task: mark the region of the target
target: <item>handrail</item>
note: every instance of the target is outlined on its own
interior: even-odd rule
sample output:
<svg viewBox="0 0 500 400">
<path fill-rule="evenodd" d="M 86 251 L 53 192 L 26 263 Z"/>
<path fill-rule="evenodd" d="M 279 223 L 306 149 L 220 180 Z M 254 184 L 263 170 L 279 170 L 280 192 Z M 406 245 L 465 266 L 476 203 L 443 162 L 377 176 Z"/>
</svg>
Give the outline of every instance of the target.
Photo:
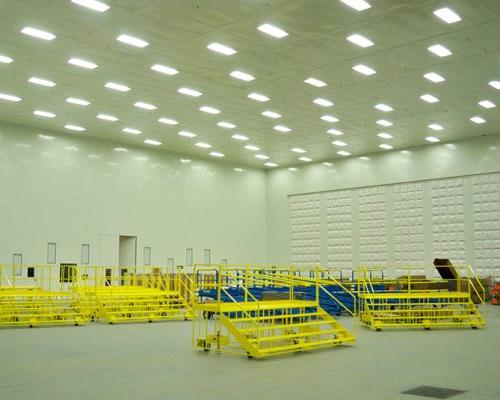
<svg viewBox="0 0 500 400">
<path fill-rule="evenodd" d="M 470 265 L 468 265 L 469 279 L 468 278 L 469 284 L 469 289 L 471 285 L 476 295 L 477 295 L 483 305 L 486 303 L 486 290 L 473 270 Z M 478 293 L 474 281 L 476 281 L 479 285 L 482 291 L 482 295 Z M 472 274 L 472 278 L 471 280 L 471 276 Z"/>
</svg>

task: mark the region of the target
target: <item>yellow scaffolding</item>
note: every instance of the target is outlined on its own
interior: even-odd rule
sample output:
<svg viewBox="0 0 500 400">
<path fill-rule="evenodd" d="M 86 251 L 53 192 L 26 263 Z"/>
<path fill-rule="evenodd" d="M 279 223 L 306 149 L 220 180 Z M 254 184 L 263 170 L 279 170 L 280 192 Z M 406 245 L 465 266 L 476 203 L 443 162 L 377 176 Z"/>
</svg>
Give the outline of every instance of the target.
<svg viewBox="0 0 500 400">
<path fill-rule="evenodd" d="M 207 351 L 226 352 L 246 355 L 251 358 L 262 358 L 296 352 L 335 346 L 355 341 L 355 335 L 345 328 L 319 306 L 319 295 L 320 289 L 319 268 L 313 280 L 304 281 L 293 268 L 274 270 L 236 266 L 201 267 L 197 266 L 195 273 L 196 277 L 203 270 L 202 284 L 212 289 L 216 283 L 217 297 L 215 301 L 195 304 L 194 308 L 198 316 L 193 324 L 193 347 Z M 250 287 L 285 287 L 285 296 L 283 290 L 275 299 L 259 300 L 252 294 Z M 295 292 L 295 288 L 310 284 L 315 292 L 314 300 L 300 300 Z M 243 298 L 239 301 L 231 295 L 230 288 L 239 288 Z M 204 279 L 210 274 L 214 275 L 214 279 Z M 208 317 L 215 314 L 213 321 Z M 270 298 L 277 294 L 270 293 Z"/>
<path fill-rule="evenodd" d="M 470 266 L 455 268 L 457 276 L 452 279 L 428 278 L 421 274 L 421 267 L 417 272 L 415 268 L 398 268 L 405 273 L 397 278 L 388 278 L 388 271 L 380 268 L 374 268 L 360 267 L 357 271 L 359 304 L 359 315 L 361 324 L 378 331 L 387 328 L 409 328 L 422 327 L 426 329 L 442 327 L 466 327 L 479 328 L 485 325 L 484 307 L 480 309 L 475 303 L 485 306 L 485 299 L 486 291 Z"/>
</svg>

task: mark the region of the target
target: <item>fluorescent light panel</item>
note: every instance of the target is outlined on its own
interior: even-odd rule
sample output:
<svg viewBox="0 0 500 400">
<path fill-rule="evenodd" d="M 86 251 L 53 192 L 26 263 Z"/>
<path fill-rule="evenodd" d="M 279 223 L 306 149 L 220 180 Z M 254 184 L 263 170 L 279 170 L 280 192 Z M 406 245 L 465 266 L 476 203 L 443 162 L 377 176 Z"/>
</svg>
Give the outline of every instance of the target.
<svg viewBox="0 0 500 400">
<path fill-rule="evenodd" d="M 11 57 L 9 57 L 4 55 L 0 55 L 0 63 L 3 63 L 8 64 L 14 61 L 13 60 Z"/>
<path fill-rule="evenodd" d="M 151 66 L 151 70 L 165 74 L 170 76 L 174 75 L 178 73 L 179 72 L 175 69 L 174 68 L 159 64 L 155 64 Z"/>
<path fill-rule="evenodd" d="M 56 35 L 52 34 L 52 33 L 41 30 L 31 27 L 24 27 L 21 31 L 23 34 L 45 40 L 50 41 L 56 38 Z"/>
<path fill-rule="evenodd" d="M 202 95 L 202 93 L 196 90 L 188 88 L 183 87 L 179 89 L 178 88 L 177 92 L 183 94 L 194 97 L 198 97 Z"/>
<path fill-rule="evenodd" d="M 393 146 L 392 146 L 388 144 L 382 143 L 384 144 L 380 144 L 379 147 L 386 150 L 390 150 L 393 149 Z"/>
<path fill-rule="evenodd" d="M 432 13 L 445 22 L 449 24 L 455 23 L 461 21 L 461 17 L 456 13 L 452 10 L 446 7 L 442 8 L 434 11 L 435 12 Z"/>
<path fill-rule="evenodd" d="M 239 134 L 235 134 L 231 136 L 233 137 L 232 138 L 236 140 L 244 141 L 248 141 L 250 139 L 247 136 Z"/>
<path fill-rule="evenodd" d="M 306 150 L 305 150 L 301 148 L 295 147 L 291 149 L 291 151 L 297 153 L 301 154 L 306 153 Z"/>
<path fill-rule="evenodd" d="M 139 38 L 131 36 L 126 34 L 123 34 L 118 36 L 116 40 L 117 40 L 123 43 L 136 47 L 143 48 L 149 45 L 149 43 Z"/>
<path fill-rule="evenodd" d="M 244 148 L 251 151 L 257 151 L 261 149 L 257 146 L 253 145 L 245 145 Z"/>
<path fill-rule="evenodd" d="M 142 131 L 140 130 L 139 129 L 126 127 L 122 129 L 123 132 L 135 135 L 139 135 L 142 134 Z"/>
<path fill-rule="evenodd" d="M 391 139 L 394 137 L 390 134 L 386 133 L 382 132 L 382 133 L 377 134 L 377 136 L 383 139 Z"/>
<path fill-rule="evenodd" d="M 439 131 L 444 129 L 441 125 L 437 124 L 429 124 L 428 127 L 429 128 L 436 131 Z"/>
<path fill-rule="evenodd" d="M 127 92 L 131 89 L 128 86 L 121 84 L 113 82 L 107 82 L 105 85 L 106 88 L 122 92 Z"/>
<path fill-rule="evenodd" d="M 347 37 L 347 40 L 361 47 L 366 48 L 374 45 L 374 44 L 371 40 L 360 34 L 354 34 Z"/>
<path fill-rule="evenodd" d="M 170 118 L 162 117 L 163 118 L 159 118 L 158 121 L 159 122 L 166 125 L 176 125 L 179 123 L 175 120 Z"/>
<path fill-rule="evenodd" d="M 236 125 L 232 123 L 224 121 L 221 121 L 216 124 L 220 127 L 222 127 L 228 129 L 232 129 L 236 128 Z"/>
<path fill-rule="evenodd" d="M 232 55 L 237 53 L 237 51 L 230 47 L 216 42 L 215 42 L 208 44 L 207 48 L 218 53 L 226 55 Z"/>
<path fill-rule="evenodd" d="M 0 93 L 0 99 L 12 102 L 18 102 L 22 100 L 20 97 L 8 94 L 2 93 Z"/>
<path fill-rule="evenodd" d="M 439 142 L 440 140 L 439 138 L 432 136 L 428 136 L 430 137 L 426 137 L 425 140 L 429 142 L 434 143 Z"/>
<path fill-rule="evenodd" d="M 280 132 L 287 133 L 291 131 L 291 129 L 285 126 L 281 125 L 277 125 L 273 127 L 273 129 Z"/>
<path fill-rule="evenodd" d="M 481 107 L 489 109 L 492 108 L 494 108 L 496 105 L 492 102 L 488 100 L 481 100 L 483 101 L 479 101 L 478 103 Z"/>
<path fill-rule="evenodd" d="M 339 130 L 335 129 L 331 128 L 333 129 L 329 129 L 328 128 L 327 133 L 337 136 L 345 135 L 343 134 L 345 133 Z"/>
<path fill-rule="evenodd" d="M 66 102 L 72 104 L 83 106 L 87 106 L 90 105 L 90 102 L 87 101 L 82 99 L 71 97 L 70 97 L 66 99 Z"/>
<path fill-rule="evenodd" d="M 439 102 L 439 99 L 436 97 L 432 95 L 428 94 L 423 94 L 425 95 L 420 96 L 420 99 L 429 103 L 434 103 Z"/>
<path fill-rule="evenodd" d="M 341 150 L 337 152 L 338 155 L 345 156 L 349 156 L 352 154 L 348 152 L 343 150 Z"/>
<path fill-rule="evenodd" d="M 85 128 L 84 128 L 80 126 L 70 124 L 66 124 L 68 125 L 65 125 L 65 129 L 66 129 L 79 132 L 85 131 Z"/>
<path fill-rule="evenodd" d="M 370 76 L 369 75 L 377 74 L 376 73 L 376 71 L 370 67 L 367 66 L 362 64 L 360 64 L 353 66 L 353 70 L 364 75 Z"/>
<path fill-rule="evenodd" d="M 48 87 L 52 87 L 56 86 L 56 83 L 52 81 L 40 78 L 35 77 L 31 77 L 28 81 L 31 83 L 39 85 Z"/>
<path fill-rule="evenodd" d="M 370 8 L 371 6 L 369 3 L 364 0 L 341 0 L 342 2 L 343 3 L 358 11 L 363 11 Z"/>
<path fill-rule="evenodd" d="M 281 118 L 281 115 L 277 113 L 272 111 L 267 110 L 263 112 L 262 111 L 262 115 L 270 118 L 276 119 Z"/>
<path fill-rule="evenodd" d="M 337 141 L 333 141 L 332 144 L 339 147 L 343 147 L 347 146 L 347 143 L 344 142 L 339 140 L 335 140 Z"/>
<path fill-rule="evenodd" d="M 212 146 L 210 144 L 202 142 L 198 142 L 195 144 L 197 147 L 204 148 L 211 148 Z"/>
<path fill-rule="evenodd" d="M 393 108 L 391 106 L 384 104 L 381 103 L 374 106 L 374 107 L 379 110 L 385 112 L 389 112 L 393 111 Z"/>
<path fill-rule="evenodd" d="M 302 161 L 307 162 L 311 162 L 312 160 L 311 158 L 307 157 L 299 157 L 299 160 Z"/>
<path fill-rule="evenodd" d="M 76 66 L 88 69 L 94 69 L 98 67 L 98 65 L 90 61 L 85 60 L 77 58 L 72 58 L 68 60 L 68 63 Z"/>
<path fill-rule="evenodd" d="M 500 91 L 500 81 L 493 80 L 495 81 L 491 81 L 490 80 L 489 85 L 496 89 L 499 89 Z"/>
<path fill-rule="evenodd" d="M 306 83 L 316 87 L 324 87 L 328 85 L 324 82 L 318 79 L 311 77 L 303 81 Z"/>
<path fill-rule="evenodd" d="M 255 79 L 255 77 L 247 73 L 241 71 L 235 70 L 236 71 L 232 71 L 230 74 L 231 77 L 245 81 L 251 81 Z"/>
<path fill-rule="evenodd" d="M 273 162 L 267 162 L 263 165 L 270 167 L 276 167 L 279 165 Z"/>
<path fill-rule="evenodd" d="M 200 111 L 215 115 L 220 113 L 221 111 L 215 108 L 208 106 L 203 106 L 199 108 Z"/>
<path fill-rule="evenodd" d="M 138 101 L 134 103 L 134 105 L 135 107 L 147 110 L 156 110 L 157 108 L 157 106 L 147 103 L 140 101 Z"/>
<path fill-rule="evenodd" d="M 217 151 L 213 151 L 208 154 L 211 156 L 221 158 L 225 156 L 223 153 Z"/>
<path fill-rule="evenodd" d="M 380 119 L 382 120 L 377 120 L 376 122 L 377 124 L 382 126 L 387 127 L 393 126 L 393 123 L 387 120 L 386 120 Z"/>
<path fill-rule="evenodd" d="M 442 45 L 441 44 L 437 44 L 432 46 L 431 46 L 427 49 L 431 52 L 440 57 L 446 57 L 451 55 L 452 53 L 451 51 Z"/>
<path fill-rule="evenodd" d="M 275 26 L 271 24 L 266 23 L 261 25 L 257 28 L 260 31 L 276 38 L 283 38 L 289 35 L 288 34 L 288 33 L 282 29 Z"/>
<path fill-rule="evenodd" d="M 470 118 L 471 121 L 477 124 L 482 124 L 486 122 L 487 121 L 483 118 L 478 116 L 475 116 Z"/>
<path fill-rule="evenodd" d="M 143 143 L 151 145 L 158 146 L 162 144 L 161 142 L 153 139 L 147 139 L 143 141 L 145 142 Z"/>
<path fill-rule="evenodd" d="M 97 117 L 98 118 L 102 120 L 104 120 L 114 122 L 118 121 L 118 118 L 114 116 L 107 114 L 98 114 Z"/>
<path fill-rule="evenodd" d="M 261 159 L 266 160 L 264 159 L 269 159 L 269 156 L 262 154 L 258 154 L 254 156 L 256 157 L 255 158 Z"/>
<path fill-rule="evenodd" d="M 429 72 L 431 73 L 427 73 L 423 76 L 427 79 L 435 83 L 439 83 L 445 81 L 445 78 L 438 74 L 434 72 Z"/>
<path fill-rule="evenodd" d="M 248 98 L 261 102 L 266 102 L 270 100 L 270 98 L 264 95 L 257 93 L 254 92 L 247 95 Z"/>
<path fill-rule="evenodd" d="M 107 11 L 110 7 L 106 4 L 100 1 L 94 0 L 71 0 L 72 2 L 73 3 L 99 12 L 103 12 Z"/>
<path fill-rule="evenodd" d="M 321 98 L 317 98 L 313 100 L 313 104 L 314 103 L 321 106 L 326 107 L 330 107 L 334 105 L 334 103 L 326 99 Z"/>
<path fill-rule="evenodd" d="M 35 110 L 33 113 L 34 115 L 49 118 L 53 118 L 57 115 L 51 112 L 40 110 Z"/>
<path fill-rule="evenodd" d="M 177 135 L 189 138 L 193 138 L 197 136 L 196 134 L 191 132 L 185 131 L 181 131 L 177 133 L 179 134 Z"/>
<path fill-rule="evenodd" d="M 327 122 L 334 123 L 339 121 L 338 118 L 335 117 L 330 115 L 324 115 L 320 117 L 322 118 L 321 119 Z"/>
</svg>

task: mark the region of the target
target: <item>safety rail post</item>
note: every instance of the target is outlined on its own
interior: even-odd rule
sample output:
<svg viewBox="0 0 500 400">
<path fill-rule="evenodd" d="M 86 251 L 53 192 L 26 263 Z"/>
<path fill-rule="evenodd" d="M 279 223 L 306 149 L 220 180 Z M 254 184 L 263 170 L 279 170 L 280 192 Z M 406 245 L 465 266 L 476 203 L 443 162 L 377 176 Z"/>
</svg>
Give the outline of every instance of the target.
<svg viewBox="0 0 500 400">
<path fill-rule="evenodd" d="M 248 265 L 245 266 L 244 274 L 245 272 L 244 279 L 244 286 L 245 286 L 247 290 L 249 290 L 248 287 L 249 287 L 248 280 Z M 248 295 L 246 290 L 244 290 L 244 301 L 245 303 L 248 302 Z"/>
<path fill-rule="evenodd" d="M 316 266 L 315 271 L 315 289 L 316 303 L 318 307 L 319 305 L 319 275 L 320 271 L 319 270 L 319 266 Z"/>
</svg>

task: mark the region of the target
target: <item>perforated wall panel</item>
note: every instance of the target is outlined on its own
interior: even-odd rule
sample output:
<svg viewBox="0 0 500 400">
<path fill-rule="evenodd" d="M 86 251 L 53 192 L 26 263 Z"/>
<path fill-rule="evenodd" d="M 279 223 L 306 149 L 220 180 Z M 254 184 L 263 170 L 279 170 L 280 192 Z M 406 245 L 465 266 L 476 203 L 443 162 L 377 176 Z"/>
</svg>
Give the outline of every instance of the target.
<svg viewBox="0 0 500 400">
<path fill-rule="evenodd" d="M 339 267 L 347 267 L 349 268 L 353 266 L 353 230 L 352 223 L 353 217 L 351 191 L 337 191 L 326 193 L 326 240 L 327 260 L 328 266 Z"/>
</svg>

